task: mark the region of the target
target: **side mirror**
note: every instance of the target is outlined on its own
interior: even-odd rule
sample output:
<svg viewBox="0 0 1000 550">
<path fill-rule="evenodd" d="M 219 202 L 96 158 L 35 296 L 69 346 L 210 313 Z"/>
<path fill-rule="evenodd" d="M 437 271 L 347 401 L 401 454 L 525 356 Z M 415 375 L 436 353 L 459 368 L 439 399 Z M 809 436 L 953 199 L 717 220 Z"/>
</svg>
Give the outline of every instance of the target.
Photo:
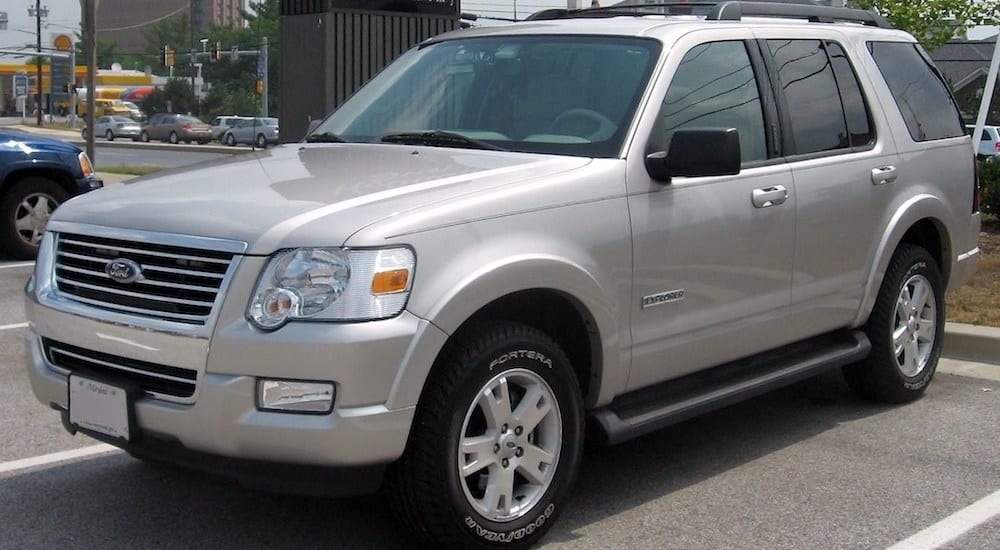
<svg viewBox="0 0 1000 550">
<path fill-rule="evenodd" d="M 741 161 L 739 134 L 735 128 L 691 128 L 674 131 L 667 150 L 650 153 L 645 160 L 645 165 L 651 178 L 658 181 L 667 182 L 674 176 L 711 176 L 734 175 L 739 173 Z"/>
</svg>

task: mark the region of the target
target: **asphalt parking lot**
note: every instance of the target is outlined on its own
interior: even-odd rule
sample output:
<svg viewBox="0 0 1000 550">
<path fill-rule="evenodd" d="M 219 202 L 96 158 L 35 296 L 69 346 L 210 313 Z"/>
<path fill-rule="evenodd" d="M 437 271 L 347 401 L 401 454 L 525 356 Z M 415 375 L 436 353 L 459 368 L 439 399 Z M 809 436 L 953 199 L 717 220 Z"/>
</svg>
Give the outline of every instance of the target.
<svg viewBox="0 0 1000 550">
<path fill-rule="evenodd" d="M 948 373 L 960 370 L 947 360 L 924 399 L 902 407 L 875 406 L 855 398 L 835 372 L 618 446 L 589 448 L 572 503 L 544 540 L 544 548 L 791 548 L 933 548 L 995 550 L 1000 539 L 1000 396 L 1000 366 L 986 366 L 967 377 Z M 379 496 L 334 500 L 261 493 L 218 478 L 143 463 L 85 437 L 65 434 L 56 413 L 34 400 L 26 378 L 23 340 L 27 332 L 21 293 L 33 264 L 0 260 L 0 505 L 0 548 L 118 548 L 265 547 L 406 548 L 410 545 Z"/>
</svg>

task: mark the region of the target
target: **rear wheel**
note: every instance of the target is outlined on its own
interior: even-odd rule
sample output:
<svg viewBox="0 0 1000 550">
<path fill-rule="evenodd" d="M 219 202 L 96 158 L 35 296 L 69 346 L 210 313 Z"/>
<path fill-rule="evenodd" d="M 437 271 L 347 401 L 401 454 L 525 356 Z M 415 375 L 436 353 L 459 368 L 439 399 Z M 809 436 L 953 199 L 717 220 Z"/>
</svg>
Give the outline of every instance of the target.
<svg viewBox="0 0 1000 550">
<path fill-rule="evenodd" d="M 108 129 L 105 134 L 105 137 L 107 141 L 113 141 L 115 136 L 112 130 Z"/>
<path fill-rule="evenodd" d="M 176 144 L 180 141 L 176 132 L 171 131 L 168 137 L 168 141 L 172 144 Z"/>
<path fill-rule="evenodd" d="M 386 482 L 395 508 L 414 533 L 427 539 L 428 543 L 456 547 L 527 547 L 540 539 L 567 501 L 579 467 L 583 441 L 583 409 L 579 386 L 569 361 L 555 342 L 539 330 L 515 323 L 495 323 L 481 326 L 457 336 L 442 354 L 444 363 L 438 365 L 418 408 L 406 454 L 390 471 Z"/>
<path fill-rule="evenodd" d="M 256 141 L 257 147 L 262 149 L 266 148 L 268 144 L 265 136 L 261 134 L 257 136 Z"/>
<path fill-rule="evenodd" d="M 150 141 L 148 133 L 144 130 L 140 132 L 140 141 L 149 143 L 148 142 Z"/>
<path fill-rule="evenodd" d="M 0 198 L 0 249 L 12 257 L 19 259 L 30 259 L 35 257 L 48 221 L 56 207 L 67 199 L 68 193 L 54 181 L 40 177 L 30 177 L 21 180 L 9 188 Z"/>
<path fill-rule="evenodd" d="M 922 396 L 933 377 L 940 356 L 944 327 L 943 283 L 937 263 L 925 249 L 914 245 L 901 244 L 890 263 L 865 330 L 872 345 L 872 350 L 866 361 L 844 368 L 845 378 L 853 389 L 864 396 L 877 401 L 891 403 L 903 403 L 912 401 Z"/>
</svg>

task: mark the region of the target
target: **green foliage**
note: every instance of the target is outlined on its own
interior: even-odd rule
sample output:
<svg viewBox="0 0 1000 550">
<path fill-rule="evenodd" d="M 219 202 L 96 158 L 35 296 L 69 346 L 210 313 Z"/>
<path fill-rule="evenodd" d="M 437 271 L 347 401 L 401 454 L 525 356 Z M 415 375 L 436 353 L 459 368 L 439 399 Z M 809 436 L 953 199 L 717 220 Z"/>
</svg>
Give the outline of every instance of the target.
<svg viewBox="0 0 1000 550">
<path fill-rule="evenodd" d="M 974 0 L 852 0 L 848 5 L 864 9 L 872 9 L 886 17 L 893 26 L 908 32 L 920 41 L 924 48 L 931 51 L 973 26 L 980 25 L 995 25 L 1000 23 L 1000 2 L 993 0 L 980 1 Z"/>
<path fill-rule="evenodd" d="M 980 163 L 981 207 L 982 212 L 995 215 L 1000 214 L 1000 158 L 995 157 L 990 161 L 984 161 Z"/>
<path fill-rule="evenodd" d="M 169 80 L 163 88 L 155 90 L 144 100 L 142 108 L 147 115 L 163 112 L 186 113 L 197 113 L 197 102 L 188 79 L 174 78 Z"/>
<path fill-rule="evenodd" d="M 242 13 L 247 26 L 229 27 L 215 26 L 206 33 L 196 37 L 196 50 L 201 51 L 200 38 L 208 38 L 207 49 L 211 52 L 217 42 L 221 45 L 223 59 L 213 60 L 207 55 L 199 55 L 198 62 L 202 63 L 202 75 L 211 88 L 198 109 L 191 111 L 200 113 L 206 119 L 218 114 L 254 115 L 261 113 L 261 97 L 255 93 L 257 74 L 257 56 L 244 54 L 235 60 L 230 59 L 230 50 L 234 45 L 242 52 L 260 50 L 265 36 L 269 42 L 268 70 L 269 82 L 269 114 L 276 114 L 278 102 L 277 93 L 279 81 L 278 61 L 280 57 L 279 28 L 279 0 L 264 0 L 247 2 L 250 8 Z M 191 39 L 187 18 L 183 16 L 162 21 L 153 26 L 147 36 L 147 49 L 158 52 L 163 45 L 170 45 L 175 51 L 174 75 L 184 77 L 189 75 L 190 63 L 187 53 Z"/>
</svg>

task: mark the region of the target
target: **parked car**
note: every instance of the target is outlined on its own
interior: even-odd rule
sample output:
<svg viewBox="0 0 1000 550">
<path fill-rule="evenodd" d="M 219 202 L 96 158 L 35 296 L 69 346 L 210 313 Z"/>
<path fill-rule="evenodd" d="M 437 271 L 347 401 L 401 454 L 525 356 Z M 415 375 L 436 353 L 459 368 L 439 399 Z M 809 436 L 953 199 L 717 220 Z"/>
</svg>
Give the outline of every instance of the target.
<svg viewBox="0 0 1000 550">
<path fill-rule="evenodd" d="M 994 157 L 1000 157 L 1000 126 L 985 125 L 984 127 L 981 139 L 978 145 L 977 156 L 988 159 L 994 159 Z M 972 137 L 976 126 L 971 124 L 966 126 L 967 132 Z"/>
<path fill-rule="evenodd" d="M 65 427 L 111 443 L 142 459 L 185 464 L 276 488 L 310 472 L 330 494 L 382 490 L 418 546 L 459 548 L 525 548 L 536 542 L 572 502 L 585 441 L 615 444 L 824 372 L 841 371 L 851 389 L 873 402 L 904 403 L 919 399 L 933 381 L 944 338 L 945 292 L 963 285 L 977 269 L 980 222 L 974 152 L 947 84 L 914 38 L 874 13 L 806 3 L 728 2 L 557 10 L 543 20 L 436 35 L 386 67 L 299 142 L 145 178 L 144 182 L 74 199 L 54 213 L 26 296 L 28 371 L 33 393 L 46 409 L 59 410 Z M 621 499 L 628 489 L 610 481 L 601 499 Z M 931 406 L 891 412 L 925 416 Z M 636 453 L 634 461 L 657 461 L 657 453 Z M 946 423 L 948 418 L 919 416 L 916 422 Z M 900 445 L 926 445 L 901 433 Z M 620 471 L 634 467 L 623 453 Z"/>
<path fill-rule="evenodd" d="M 208 143 L 211 139 L 211 127 L 194 116 L 169 113 L 159 113 L 152 116 L 148 122 L 142 126 L 138 139 L 144 142 L 148 142 L 152 140 L 165 141 L 175 144 L 181 142 L 190 143 L 194 141 L 200 144 Z"/>
<path fill-rule="evenodd" d="M 232 146 L 239 144 L 250 144 L 262 148 L 279 143 L 279 122 L 277 118 L 256 117 L 249 119 L 237 121 L 234 125 L 224 132 L 221 141 L 227 145 Z"/>
<path fill-rule="evenodd" d="M 69 198 L 103 187 L 103 182 L 95 174 L 89 158 L 80 148 L 62 141 L 30 134 L 0 129 L 0 256 L 29 260 L 35 256 L 50 217 L 57 207 Z"/>
<path fill-rule="evenodd" d="M 95 122 L 95 136 L 102 136 L 109 141 L 113 141 L 116 137 L 127 137 L 135 140 L 139 137 L 141 130 L 140 125 L 131 118 L 120 116 L 101 116 Z M 82 137 L 86 139 L 89 129 L 85 127 L 81 132 Z"/>
<path fill-rule="evenodd" d="M 242 116 L 238 115 L 221 115 L 215 117 L 211 122 L 213 140 L 217 140 L 221 142 L 225 131 L 240 121 L 252 119 L 253 117 Z"/>
</svg>

